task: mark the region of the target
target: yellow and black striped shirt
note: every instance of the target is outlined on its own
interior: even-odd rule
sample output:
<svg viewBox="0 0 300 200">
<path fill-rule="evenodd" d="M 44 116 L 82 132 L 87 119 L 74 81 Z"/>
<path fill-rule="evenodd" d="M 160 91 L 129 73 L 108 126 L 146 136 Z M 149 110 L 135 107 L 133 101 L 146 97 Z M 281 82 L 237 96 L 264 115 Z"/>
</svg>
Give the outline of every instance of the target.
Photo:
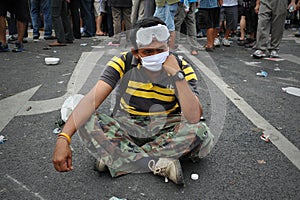
<svg viewBox="0 0 300 200">
<path fill-rule="evenodd" d="M 124 93 L 120 101 L 120 108 L 131 115 L 138 116 L 162 115 L 167 115 L 176 113 L 180 113 L 180 107 L 179 102 L 176 96 L 177 96 L 176 86 L 173 79 L 164 70 L 155 83 L 150 81 L 142 66 L 137 59 L 133 55 L 130 70 L 125 73 L 125 76 L 128 76 L 128 84 Z M 106 68 L 100 78 L 102 80 L 114 88 L 120 79 L 124 76 L 125 68 L 125 64 L 127 53 L 125 52 L 118 57 L 116 56 L 111 59 L 107 64 Z M 197 87 L 197 77 L 193 69 L 184 59 L 180 59 L 181 67 L 185 74 L 185 78 L 188 82 L 193 92 L 199 97 L 199 93 Z"/>
</svg>

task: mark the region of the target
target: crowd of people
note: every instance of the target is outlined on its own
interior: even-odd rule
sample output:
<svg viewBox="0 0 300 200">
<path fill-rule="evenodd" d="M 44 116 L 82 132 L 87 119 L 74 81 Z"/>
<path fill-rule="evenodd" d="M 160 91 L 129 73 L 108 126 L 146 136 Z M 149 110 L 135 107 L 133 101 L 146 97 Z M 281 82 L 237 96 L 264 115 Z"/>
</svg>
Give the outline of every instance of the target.
<svg viewBox="0 0 300 200">
<path fill-rule="evenodd" d="M 205 50 L 211 52 L 217 47 L 221 45 L 228 47 L 231 45 L 230 36 L 237 31 L 238 23 L 240 26 L 240 36 L 238 40 L 238 44 L 246 47 L 254 47 L 258 50 L 253 53 L 253 57 L 258 58 L 267 56 L 278 57 L 278 50 L 284 28 L 284 24 L 288 10 L 292 12 L 299 10 L 300 5 L 300 1 L 295 0 L 273 1 L 271 2 L 263 0 L 23 0 L 19 1 L 13 0 L 9 1 L 1 1 L 0 26 L 1 30 L 0 43 L 0 51 L 5 52 L 9 50 L 5 35 L 6 19 L 7 21 L 9 33 L 8 42 L 15 42 L 15 47 L 11 50 L 14 52 L 22 52 L 24 49 L 23 43 L 27 42 L 28 33 L 27 32 L 29 23 L 32 27 L 33 31 L 33 39 L 40 39 L 40 28 L 44 27 L 44 40 L 57 40 L 49 44 L 49 46 L 64 46 L 82 37 L 105 36 L 113 37 L 113 40 L 108 45 L 119 46 L 121 39 L 121 32 L 131 29 L 132 25 L 138 20 L 146 17 L 155 16 L 159 18 L 165 22 L 170 32 L 170 48 L 174 50 L 177 48 L 180 37 L 179 33 L 183 32 L 188 35 L 188 42 L 190 45 L 192 55 L 197 55 L 199 50 Z M 199 44 L 196 40 L 197 36 L 207 36 L 206 44 L 201 48 Z M 126 31 L 126 41 L 129 42 L 130 32 Z M 271 33 L 270 43 L 267 35 Z M 294 35 L 299 36 L 300 30 Z M 51 33 L 53 29 L 55 34 Z M 257 28 L 259 31 L 257 35 Z"/>
</svg>

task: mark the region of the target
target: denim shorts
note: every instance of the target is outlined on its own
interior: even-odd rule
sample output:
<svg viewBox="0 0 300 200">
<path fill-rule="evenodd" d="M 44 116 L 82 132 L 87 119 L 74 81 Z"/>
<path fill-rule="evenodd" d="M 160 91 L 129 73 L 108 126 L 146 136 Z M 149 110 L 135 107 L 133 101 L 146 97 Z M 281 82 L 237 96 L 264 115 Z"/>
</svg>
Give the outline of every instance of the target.
<svg viewBox="0 0 300 200">
<path fill-rule="evenodd" d="M 167 2 L 164 6 L 160 7 L 156 7 L 156 9 L 154 15 L 154 16 L 159 18 L 165 22 L 169 31 L 175 31 L 175 29 L 174 18 L 178 7 L 178 3 L 177 3 L 170 5 L 167 4 Z"/>
</svg>

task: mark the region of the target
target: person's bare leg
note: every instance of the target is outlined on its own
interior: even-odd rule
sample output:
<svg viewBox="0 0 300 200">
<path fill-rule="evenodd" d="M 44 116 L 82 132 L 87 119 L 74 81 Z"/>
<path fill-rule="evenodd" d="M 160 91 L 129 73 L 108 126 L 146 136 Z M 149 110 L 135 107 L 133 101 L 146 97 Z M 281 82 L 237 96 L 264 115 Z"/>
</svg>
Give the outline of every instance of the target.
<svg viewBox="0 0 300 200">
<path fill-rule="evenodd" d="M 100 14 L 99 16 L 95 16 L 96 30 L 96 35 L 100 34 Z"/>
<path fill-rule="evenodd" d="M 240 31 L 241 33 L 240 40 L 244 40 L 245 38 L 245 32 L 246 24 L 246 20 L 245 16 L 241 16 L 240 25 Z"/>
<path fill-rule="evenodd" d="M 231 31 L 230 29 L 226 29 L 224 38 L 228 39 L 230 35 Z"/>
<path fill-rule="evenodd" d="M 26 23 L 22 22 L 17 20 L 18 37 L 18 42 L 21 43 L 23 42 L 24 35 L 26 27 Z"/>
<path fill-rule="evenodd" d="M 6 45 L 7 41 L 6 43 L 6 30 L 5 17 L 1 16 L 0 17 L 0 42 L 4 45 Z"/>
<path fill-rule="evenodd" d="M 214 44 L 214 40 L 216 37 L 216 30 L 212 28 L 208 28 L 206 32 L 207 36 L 207 41 L 206 48 L 213 48 Z"/>
<path fill-rule="evenodd" d="M 174 31 L 170 31 L 170 36 L 169 43 L 170 49 L 175 50 L 175 46 L 176 32 Z"/>
<path fill-rule="evenodd" d="M 95 19 L 96 23 L 96 35 L 100 35 L 100 36 L 104 35 L 104 34 L 101 29 L 102 22 L 103 16 L 101 15 L 97 16 L 96 17 L 96 21 Z"/>
</svg>

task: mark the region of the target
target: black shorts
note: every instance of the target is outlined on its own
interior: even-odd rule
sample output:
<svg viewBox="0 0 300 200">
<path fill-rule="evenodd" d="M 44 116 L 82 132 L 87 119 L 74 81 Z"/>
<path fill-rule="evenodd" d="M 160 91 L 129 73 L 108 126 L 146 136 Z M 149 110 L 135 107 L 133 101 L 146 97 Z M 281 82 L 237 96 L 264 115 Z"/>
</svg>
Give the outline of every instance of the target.
<svg viewBox="0 0 300 200">
<path fill-rule="evenodd" d="M 220 8 L 218 7 L 214 8 L 200 8 L 198 14 L 199 12 L 199 27 L 202 29 L 217 28 L 219 27 L 220 15 Z"/>
<path fill-rule="evenodd" d="M 27 22 L 28 20 L 28 11 L 29 13 L 28 6 L 28 1 L 26 0 L 0 0 L 0 16 L 7 16 L 7 12 L 9 12 L 12 14 L 14 14 L 17 20 L 23 22 Z"/>
<path fill-rule="evenodd" d="M 241 11 L 241 16 L 245 16 L 246 22 L 246 29 L 247 33 L 256 33 L 257 29 L 258 20 L 258 16 L 256 12 L 255 14 L 255 3 L 253 6 L 253 4 L 250 0 L 248 3 L 244 3 L 244 4 Z"/>
</svg>

